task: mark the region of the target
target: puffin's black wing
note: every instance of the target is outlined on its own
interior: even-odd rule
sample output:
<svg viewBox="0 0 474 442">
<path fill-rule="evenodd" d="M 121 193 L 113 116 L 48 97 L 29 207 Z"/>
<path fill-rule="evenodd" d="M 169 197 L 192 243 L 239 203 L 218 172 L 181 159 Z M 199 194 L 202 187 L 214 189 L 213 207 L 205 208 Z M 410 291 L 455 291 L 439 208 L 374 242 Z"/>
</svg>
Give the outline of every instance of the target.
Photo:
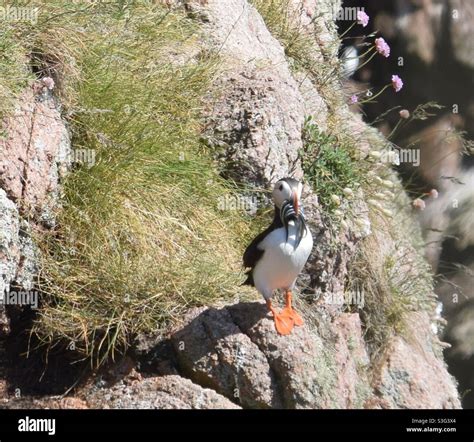
<svg viewBox="0 0 474 442">
<path fill-rule="evenodd" d="M 254 286 L 254 284 L 252 272 L 257 263 L 263 255 L 264 251 L 257 246 L 262 242 L 264 238 L 274 230 L 282 226 L 279 215 L 278 209 L 276 209 L 274 219 L 271 225 L 266 229 L 255 237 L 245 251 L 243 257 L 243 263 L 245 268 L 251 268 L 247 271 L 248 279 L 242 284 Z"/>
<path fill-rule="evenodd" d="M 249 268 L 253 268 L 261 257 L 264 252 L 264 250 L 258 248 L 258 246 L 263 240 L 273 229 L 270 228 L 271 226 L 256 236 L 251 243 L 247 248 L 244 253 L 243 257 L 243 261 L 244 267 Z"/>
</svg>

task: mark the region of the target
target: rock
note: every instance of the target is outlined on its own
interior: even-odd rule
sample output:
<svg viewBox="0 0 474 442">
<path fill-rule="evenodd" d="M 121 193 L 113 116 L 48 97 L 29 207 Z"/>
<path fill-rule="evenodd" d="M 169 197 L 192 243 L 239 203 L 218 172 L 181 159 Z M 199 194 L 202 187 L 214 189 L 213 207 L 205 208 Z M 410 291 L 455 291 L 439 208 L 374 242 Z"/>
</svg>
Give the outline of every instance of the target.
<svg viewBox="0 0 474 442">
<path fill-rule="evenodd" d="M 22 215 L 34 216 L 36 221 L 48 224 L 52 222 L 51 210 L 57 193 L 60 180 L 65 174 L 70 161 L 70 142 L 68 132 L 53 98 L 49 95 L 35 95 L 33 89 L 25 91 L 19 99 L 19 107 L 12 116 L 6 118 L 3 124 L 3 128 L 6 133 L 6 138 L 0 140 L 0 187 L 4 189 L 10 199 L 18 205 L 19 210 Z"/>
<path fill-rule="evenodd" d="M 9 292 L 12 285 L 20 289 L 31 290 L 33 278 L 37 270 L 37 250 L 31 239 L 29 222 L 20 217 L 35 217 L 38 222 L 52 222 L 51 208 L 58 191 L 59 182 L 67 168 L 70 145 L 68 133 L 53 98 L 49 95 L 35 95 L 33 89 L 27 89 L 19 99 L 19 104 L 14 114 L 4 119 L 2 128 L 6 135 L 0 142 L 0 247 L 1 251 L 0 264 L 1 275 L 0 282 L 0 299 Z M 8 334 L 9 326 L 2 300 L 0 304 L 0 338 Z"/>
<path fill-rule="evenodd" d="M 7 196 L 4 190 L 0 188 L 0 284 L 0 340 L 9 333 L 9 322 L 5 312 L 5 296 L 9 293 L 11 284 L 15 277 L 20 258 L 19 225 L 19 216 L 18 211 L 15 205 Z"/>
<path fill-rule="evenodd" d="M 412 313 L 407 323 L 411 324 L 410 330 L 406 332 L 407 337 L 395 336 L 387 349 L 385 358 L 381 365 L 378 377 L 374 384 L 375 392 L 388 408 L 406 408 L 410 409 L 425 408 L 460 408 L 461 406 L 455 384 L 448 378 L 444 363 L 433 349 L 435 337 L 432 333 L 428 333 L 430 321 L 427 315 L 423 313 Z"/>
<path fill-rule="evenodd" d="M 177 355 L 178 364 L 182 373 L 198 384 L 211 388 L 246 407 L 257 408 L 277 407 L 281 406 L 281 398 L 276 387 L 276 378 L 265 356 L 246 334 L 242 333 L 234 321 L 230 312 L 225 308 L 220 310 L 214 309 L 194 309 L 186 319 L 187 324 L 183 328 L 173 335 L 171 339 Z M 256 304 L 256 311 L 261 315 L 266 313 L 260 304 Z"/>
<path fill-rule="evenodd" d="M 228 308 L 230 313 L 243 332 L 247 334 L 265 356 L 278 382 L 277 386 L 282 397 L 285 408 L 333 408 L 337 399 L 334 394 L 335 378 L 335 367 L 332 352 L 327 352 L 325 348 L 329 343 L 323 340 L 315 328 L 310 325 L 295 328 L 290 336 L 280 336 L 275 331 L 273 321 L 268 314 L 264 304 L 238 304 Z"/>
<path fill-rule="evenodd" d="M 42 398 L 32 397 L 11 398 L 7 400 L 0 400 L 0 409 L 85 409 L 89 408 L 86 403 L 86 402 L 81 399 L 74 397 L 69 397 L 63 398 L 60 396 L 47 396 Z"/>
<path fill-rule="evenodd" d="M 46 227 L 51 227 L 55 224 L 52 210 L 57 202 L 60 182 L 70 165 L 70 142 L 68 132 L 56 103 L 50 92 L 38 92 L 35 87 L 27 90 L 19 97 L 17 109 L 13 114 L 2 121 L 2 128 L 5 134 L 0 140 L 0 297 L 0 378 L 0 384 L 4 384 L 6 358 L 5 342 L 10 331 L 10 325 L 3 303 L 3 297 L 13 289 L 27 291 L 34 289 L 33 283 L 38 267 L 38 251 L 31 237 L 31 231 L 37 224 Z"/>
<path fill-rule="evenodd" d="M 369 362 L 363 341 L 361 323 L 357 314 L 343 314 L 331 325 L 321 316 L 323 336 L 309 317 L 305 326 L 296 328 L 290 336 L 280 336 L 275 332 L 274 325 L 263 303 L 240 303 L 221 309 L 194 309 L 186 319 L 184 327 L 171 336 L 177 355 L 178 370 L 194 382 L 211 388 L 247 408 L 340 408 L 361 407 L 370 391 L 365 368 Z"/>
<path fill-rule="evenodd" d="M 214 48 L 218 48 L 221 57 L 226 65 L 223 73 L 216 82 L 214 90 L 220 91 L 217 97 L 209 97 L 205 118 L 206 122 L 205 141 L 215 150 L 226 175 L 240 182 L 265 185 L 291 173 L 300 178 L 302 173 L 298 160 L 298 151 L 302 148 L 301 131 L 305 115 L 304 101 L 295 80 L 289 70 L 282 46 L 270 33 L 258 12 L 244 0 L 231 0 L 224 2 L 217 0 L 211 0 L 204 6 L 191 2 L 187 4 L 205 11 L 208 18 L 206 25 Z"/>
<path fill-rule="evenodd" d="M 240 408 L 214 391 L 203 388 L 180 376 L 170 376 L 142 378 L 137 378 L 132 375 L 123 379 L 111 387 L 103 388 L 94 385 L 90 385 L 84 388 L 75 396 L 64 397 L 60 396 L 26 397 L 17 398 L 13 397 L 6 399 L 0 400 L 0 409 L 127 409 L 223 409 L 235 409 Z"/>
<path fill-rule="evenodd" d="M 85 409 L 89 408 L 86 402 L 85 401 L 75 397 L 66 397 L 60 400 L 60 408 L 63 409 Z"/>
<path fill-rule="evenodd" d="M 32 229 L 30 223 L 22 218 L 21 220 L 18 235 L 20 250 L 20 254 L 21 258 L 18 265 L 14 282 L 15 286 L 20 288 L 23 290 L 34 290 L 34 279 L 37 274 L 40 255 L 37 247 L 32 238 Z"/>
<path fill-rule="evenodd" d="M 4 234 L 3 238 L 8 242 L 6 254 L 10 269 L 1 273 L 11 281 L 4 282 L 4 286 L 0 287 L 0 293 L 9 289 L 10 282 L 14 282 L 19 289 L 29 290 L 33 289 L 33 279 L 37 272 L 38 252 L 31 238 L 31 228 L 37 223 L 47 227 L 54 225 L 54 218 L 52 210 L 57 202 L 60 190 L 60 183 L 71 164 L 71 146 L 68 132 L 55 100 L 49 92 L 35 93 L 35 88 L 24 91 L 18 100 L 19 104 L 13 115 L 4 119 L 2 127 L 7 137 L 0 139 L 0 176 L 1 198 L 5 222 L 1 229 Z"/>
<path fill-rule="evenodd" d="M 341 400 L 339 408 L 363 408 L 365 403 L 372 394 L 372 390 L 368 375 L 370 368 L 370 361 L 363 337 L 363 332 L 359 314 L 355 313 L 344 313 L 339 316 L 332 325 L 332 329 L 337 337 L 335 349 L 335 364 L 337 368 L 337 392 L 336 396 Z"/>
<path fill-rule="evenodd" d="M 1 379 L 4 375 L 1 371 L 0 372 L 0 408 L 2 403 L 2 402 L 6 402 L 8 400 L 7 383 L 4 379 Z M 2 363 L 3 365 L 3 358 L 0 356 Z M 3 369 L 1 367 L 0 369 L 1 370 L 3 371 Z"/>
<path fill-rule="evenodd" d="M 215 102 L 209 112 L 212 116 L 206 119 L 208 130 L 205 136 L 208 144 L 217 150 L 220 163 L 225 169 L 225 175 L 240 182 L 245 181 L 265 185 L 294 172 L 296 177 L 301 177 L 301 171 L 298 161 L 298 151 L 302 148 L 301 133 L 304 112 L 301 99 L 294 96 L 299 94 L 296 85 L 288 79 L 288 83 L 268 71 L 263 78 L 254 72 L 247 71 L 234 75 L 222 89 L 226 91 L 226 96 Z"/>
<path fill-rule="evenodd" d="M 162 377 L 150 377 L 137 382 L 128 383 L 124 381 L 109 389 L 102 389 L 87 391 L 86 400 L 88 408 L 146 409 L 236 409 L 240 407 L 212 390 L 203 388 L 182 377 L 170 375 Z"/>
<path fill-rule="evenodd" d="M 360 408 L 383 404 L 384 408 L 455 408 L 460 406 L 455 385 L 447 373 L 444 364 L 437 351 L 435 336 L 426 333 L 430 328 L 428 315 L 416 312 L 407 320 L 414 324 L 409 340 L 396 335 L 389 346 L 375 382 L 369 376 L 371 364 L 363 337 L 363 330 L 358 313 L 342 313 L 332 320 L 321 314 L 315 322 L 308 308 L 300 310 L 305 320 L 305 326 L 295 328 L 290 336 L 280 336 L 275 332 L 273 323 L 263 303 L 239 303 L 220 309 L 195 309 L 190 313 L 181 329 L 172 334 L 171 338 L 177 355 L 177 368 L 180 373 L 198 384 L 212 389 L 247 408 L 277 407 L 282 408 Z"/>
</svg>

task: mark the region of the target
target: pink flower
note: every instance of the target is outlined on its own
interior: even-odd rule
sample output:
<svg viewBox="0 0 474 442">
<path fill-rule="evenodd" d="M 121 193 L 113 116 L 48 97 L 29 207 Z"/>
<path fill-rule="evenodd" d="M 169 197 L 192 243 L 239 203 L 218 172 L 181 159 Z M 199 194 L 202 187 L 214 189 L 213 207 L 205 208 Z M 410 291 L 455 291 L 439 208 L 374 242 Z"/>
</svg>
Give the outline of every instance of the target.
<svg viewBox="0 0 474 442">
<path fill-rule="evenodd" d="M 363 25 L 361 26 L 365 27 L 368 25 L 369 21 L 369 17 L 363 10 L 359 10 L 357 13 L 357 18 L 358 24 Z"/>
<path fill-rule="evenodd" d="M 426 205 L 424 201 L 422 199 L 418 198 L 414 200 L 412 204 L 414 208 L 415 208 L 422 211 L 425 209 Z"/>
<path fill-rule="evenodd" d="M 356 96 L 355 94 L 351 96 L 350 100 L 351 104 L 355 104 L 358 103 L 358 99 L 357 94 Z"/>
<path fill-rule="evenodd" d="M 394 89 L 397 93 L 402 89 L 404 84 L 401 78 L 397 75 L 393 75 L 392 78 L 392 85 Z"/>
<path fill-rule="evenodd" d="M 50 77 L 44 77 L 42 80 L 43 85 L 50 90 L 51 90 L 55 87 L 55 83 L 53 79 Z"/>
<path fill-rule="evenodd" d="M 375 39 L 375 46 L 378 53 L 387 58 L 390 54 L 390 47 L 382 37 Z"/>
<path fill-rule="evenodd" d="M 433 198 L 433 199 L 437 199 L 439 195 L 438 191 L 436 189 L 432 189 L 429 193 L 429 196 Z"/>
</svg>

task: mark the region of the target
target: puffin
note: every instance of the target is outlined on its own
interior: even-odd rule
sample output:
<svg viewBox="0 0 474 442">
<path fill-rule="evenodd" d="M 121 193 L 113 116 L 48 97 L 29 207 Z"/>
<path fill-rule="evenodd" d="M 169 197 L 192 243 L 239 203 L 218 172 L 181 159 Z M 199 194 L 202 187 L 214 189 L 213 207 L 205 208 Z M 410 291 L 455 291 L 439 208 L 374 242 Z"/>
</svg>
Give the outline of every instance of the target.
<svg viewBox="0 0 474 442">
<path fill-rule="evenodd" d="M 308 259 L 313 246 L 312 234 L 307 226 L 301 202 L 302 183 L 292 178 L 282 178 L 274 185 L 272 196 L 274 207 L 274 218 L 269 227 L 255 237 L 245 251 L 243 257 L 244 267 L 249 269 L 246 274 L 247 278 L 243 284 L 255 287 L 259 293 L 263 295 L 268 309 L 272 314 L 276 330 L 281 335 L 289 335 L 295 326 L 303 326 L 303 319 L 292 307 L 292 293 L 297 278 Z M 285 294 L 286 305 L 279 314 L 272 304 L 272 298 L 275 290 L 282 290 Z"/>
</svg>

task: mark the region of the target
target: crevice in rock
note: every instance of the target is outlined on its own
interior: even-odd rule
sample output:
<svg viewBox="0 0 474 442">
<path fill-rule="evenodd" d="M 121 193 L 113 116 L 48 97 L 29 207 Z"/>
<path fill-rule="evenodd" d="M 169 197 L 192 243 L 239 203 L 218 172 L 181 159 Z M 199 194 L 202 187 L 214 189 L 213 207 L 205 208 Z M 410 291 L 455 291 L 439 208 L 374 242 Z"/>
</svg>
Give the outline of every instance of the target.
<svg viewBox="0 0 474 442">
<path fill-rule="evenodd" d="M 73 387 L 78 386 L 88 372 L 89 363 L 85 361 L 80 362 L 74 361 L 72 352 L 67 350 L 63 346 L 54 348 L 46 348 L 30 333 L 31 325 L 36 316 L 36 312 L 29 307 L 8 306 L 7 310 L 10 321 L 11 330 L 5 341 L 5 376 L 7 384 L 8 392 L 16 397 L 23 396 L 53 395 L 64 394 Z"/>
<path fill-rule="evenodd" d="M 23 170 L 22 174 L 20 178 L 22 183 L 21 196 L 18 207 L 20 214 L 24 215 L 28 213 L 28 208 L 23 206 L 23 205 L 26 200 L 26 195 L 28 183 L 28 163 L 25 161 L 23 164 Z M 35 128 L 35 123 L 37 110 L 37 106 L 35 101 L 32 113 L 30 117 L 30 130 L 28 136 L 28 140 L 25 153 L 25 158 L 27 159 L 29 158 L 30 150 L 32 145 L 32 141 Z"/>
</svg>

